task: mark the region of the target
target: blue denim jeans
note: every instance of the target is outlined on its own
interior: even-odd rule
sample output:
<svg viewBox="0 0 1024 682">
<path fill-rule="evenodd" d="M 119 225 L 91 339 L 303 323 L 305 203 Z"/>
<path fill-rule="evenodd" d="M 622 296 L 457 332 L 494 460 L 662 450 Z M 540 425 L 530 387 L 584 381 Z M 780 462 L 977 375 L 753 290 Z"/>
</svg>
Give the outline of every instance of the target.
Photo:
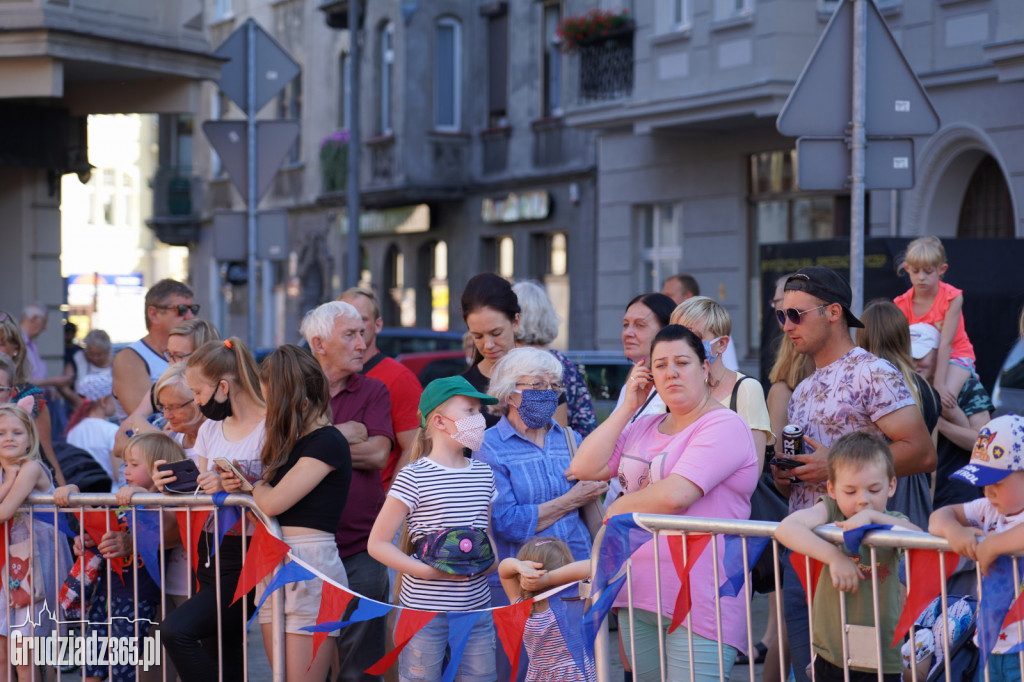
<svg viewBox="0 0 1024 682">
<path fill-rule="evenodd" d="M 439 612 L 428 624 L 415 634 L 399 655 L 400 682 L 434 682 L 442 678 L 449 641 L 448 614 Z M 495 668 L 495 632 L 492 618 L 485 612 L 476 622 L 471 631 L 454 680 L 458 682 L 493 682 L 497 679 Z"/>
<path fill-rule="evenodd" d="M 788 558 L 791 553 L 788 549 L 780 560 L 783 570 L 783 589 L 786 630 L 791 658 L 793 675 L 795 682 L 810 682 L 805 671 L 811 660 L 810 634 L 806 594 Z"/>
</svg>

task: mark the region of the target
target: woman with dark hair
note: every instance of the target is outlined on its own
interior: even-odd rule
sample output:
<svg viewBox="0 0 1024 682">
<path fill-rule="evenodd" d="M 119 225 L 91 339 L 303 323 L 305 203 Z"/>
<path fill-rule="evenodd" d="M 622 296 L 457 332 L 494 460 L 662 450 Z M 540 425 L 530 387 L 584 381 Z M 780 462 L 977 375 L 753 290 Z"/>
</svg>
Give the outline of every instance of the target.
<svg viewBox="0 0 1024 682">
<path fill-rule="evenodd" d="M 266 408 L 261 392 L 256 365 L 250 352 L 240 339 L 232 337 L 223 341 L 212 341 L 198 348 L 187 360 L 185 377 L 200 411 L 206 419 L 198 430 L 194 451 L 200 472 L 198 482 L 205 494 L 212 494 L 225 490 L 221 472 L 210 465 L 215 456 L 231 460 L 251 479 L 259 478 L 261 470 L 260 455 L 264 444 Z M 164 643 L 182 680 L 218 680 L 217 651 L 207 651 L 203 643 L 219 640 L 219 651 L 225 679 L 239 679 L 243 668 L 243 636 L 244 626 L 242 600 L 231 604 L 242 565 L 242 540 L 238 526 L 229 530 L 219 543 L 210 518 L 198 541 L 197 593 L 168 616 L 160 626 Z M 177 477 L 158 471 L 153 481 L 162 490 Z M 220 614 L 220 634 L 217 638 L 218 610 Z"/>
<path fill-rule="evenodd" d="M 631 371 L 623 403 L 581 444 L 569 470 L 580 480 L 606 480 L 617 476 L 625 492 L 608 509 L 607 516 L 634 512 L 728 519 L 749 519 L 750 501 L 759 473 L 751 430 L 743 418 L 714 399 L 707 384 L 710 368 L 701 339 L 685 327 L 671 324 L 654 335 L 648 367 L 640 363 Z M 668 668 L 665 679 L 690 680 L 690 656 L 701 679 L 728 675 L 739 651 L 746 651 L 746 596 L 694 599 L 687 624 L 670 632 L 658 632 L 658 612 L 664 617 L 663 627 L 669 629 L 680 584 L 666 535 L 659 540 L 660 563 L 655 564 L 653 542 L 648 542 L 633 554 L 634 576 L 643 575 L 631 585 L 633 618 L 619 618 L 623 642 L 634 640 L 636 659 L 629 662 L 637 679 L 653 679 L 661 665 L 659 640 L 663 639 Z M 704 551 L 689 573 L 693 594 L 709 594 L 718 590 L 717 576 L 727 575 L 724 564 L 724 538 L 719 535 L 717 551 Z M 632 418 L 654 387 L 665 402 L 668 412 Z M 660 575 L 661 599 L 650 576 L 655 569 Z M 616 607 L 628 606 L 626 589 L 615 602 Z"/>
<path fill-rule="evenodd" d="M 260 384 L 268 405 L 266 420 L 266 438 L 259 457 L 264 471 L 251 493 L 261 510 L 279 520 L 283 537 L 294 555 L 340 584 L 347 585 L 347 577 L 336 547 L 334 536 L 348 492 L 352 469 L 350 451 L 346 439 L 331 423 L 328 381 L 319 364 L 307 350 L 291 344 L 280 346 L 263 361 L 260 373 Z M 300 581 L 285 591 L 286 666 L 288 680 L 325 679 L 335 647 L 321 647 L 313 660 L 313 634 L 300 628 L 317 623 L 323 579 Z M 263 608 L 258 615 L 268 656 L 273 666 L 273 658 L 270 646 L 272 609 Z M 229 472 L 224 474 L 225 486 L 231 490 L 241 483 Z M 257 597 L 266 588 L 267 578 L 257 589 Z"/>
<path fill-rule="evenodd" d="M 517 297 L 508 281 L 494 273 L 480 273 L 471 278 L 464 289 L 461 300 L 463 317 L 475 346 L 475 354 L 473 364 L 463 375 L 476 390 L 486 394 L 490 381 L 491 371 L 498 360 L 515 347 L 515 335 L 519 325 L 520 309 Z M 498 415 L 484 412 L 488 429 L 499 421 Z"/>
</svg>

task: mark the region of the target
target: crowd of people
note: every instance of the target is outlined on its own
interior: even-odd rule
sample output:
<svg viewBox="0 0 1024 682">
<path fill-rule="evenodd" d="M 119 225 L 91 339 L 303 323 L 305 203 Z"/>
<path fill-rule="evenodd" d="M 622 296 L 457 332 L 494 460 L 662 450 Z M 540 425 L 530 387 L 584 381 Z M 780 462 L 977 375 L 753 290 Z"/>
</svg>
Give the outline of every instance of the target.
<svg viewBox="0 0 1024 682">
<path fill-rule="evenodd" d="M 769 305 L 782 332 L 767 386 L 738 370 L 729 313 L 684 274 L 626 303 L 622 320 L 623 353 L 633 364 L 614 411 L 599 424 L 581 370 L 551 346 L 560 322 L 542 286 L 483 273 L 468 280 L 460 302 L 473 353 L 465 373 L 422 384 L 407 368 L 377 349 L 381 307 L 374 291 L 356 287 L 304 314 L 301 345 L 282 344 L 258 365 L 244 343 L 199 319 L 192 291 L 180 282 L 161 280 L 145 296 L 146 335 L 112 356 L 109 335 L 94 329 L 68 351 L 62 375 L 48 378 L 33 341 L 46 324 L 46 309 L 28 305 L 20 322 L 0 312 L 0 521 L 12 520 L 9 553 L 60 573 L 71 558 L 46 524 L 30 524 L 17 511 L 32 492 L 49 492 L 63 506 L 78 492 L 117 492 L 119 525 L 97 540 L 84 533 L 69 548 L 95 566 L 116 558 L 133 561 L 127 516 L 134 494 L 157 492 L 249 493 L 262 512 L 276 518 L 293 557 L 369 600 L 440 613 L 406 642 L 397 660 L 402 680 L 440 680 L 453 637 L 462 643 L 456 680 L 503 680 L 533 680 L 594 680 L 595 660 L 572 653 L 544 590 L 589 578 L 593 543 L 608 517 L 635 512 L 727 519 L 781 521 L 776 536 L 781 545 L 824 563 L 810 631 L 805 590 L 789 560 L 780 563 L 784 628 L 775 628 L 776 612 L 755 650 L 748 651 L 748 598 L 694 599 L 685 627 L 670 627 L 681 582 L 667 535 L 638 549 L 631 562 L 661 580 L 640 580 L 617 598 L 619 651 L 627 679 L 681 679 L 727 679 L 736 663 L 767 662 L 765 680 L 789 669 L 794 679 L 843 680 L 842 634 L 836 604 L 846 591 L 849 623 L 880 628 L 889 643 L 902 600 L 896 549 L 871 557 L 824 541 L 812 529 L 828 522 L 847 530 L 874 523 L 934 532 L 986 570 L 998 555 L 1024 549 L 1015 526 L 1024 515 L 1024 418 L 991 418 L 992 406 L 975 373 L 973 350 L 964 330 L 961 292 L 942 281 L 946 268 L 941 242 L 931 237 L 913 241 L 901 263 L 913 286 L 894 301 L 872 301 L 855 317 L 848 283 L 830 268 L 808 266 L 779 279 Z M 177 516 L 164 511 L 166 576 L 161 586 L 144 570 L 95 591 L 102 599 L 60 599 L 68 614 L 87 609 L 91 623 L 131 614 L 156 621 L 175 673 L 187 680 L 242 679 L 244 621 L 269 580 L 241 600 L 233 600 L 243 567 L 243 524 L 219 533 L 211 520 L 201 531 L 192 563 L 177 538 Z M 367 672 L 389 649 L 386 618 L 363 619 L 328 634 L 335 645 L 314 650 L 313 635 L 324 585 L 318 577 L 286 589 L 283 615 L 287 679 L 374 680 Z M 509 658 L 486 617 L 464 632 L 450 614 L 529 601 L 521 656 Z M 38 613 L 43 597 L 5 584 L 8 602 L 0 628 L 5 638 Z M 728 572 L 723 536 L 693 563 L 690 584 L 708 584 Z M 66 447 L 89 454 L 105 478 L 87 487 L 67 471 Z M 87 679 L 135 679 L 135 668 L 87 669 Z M 896 680 L 904 666 L 897 648 L 884 651 L 882 674 Z M 870 595 L 873 570 L 886 608 L 877 624 Z M 799 426 L 803 445 L 782 454 L 782 433 Z M 1016 656 L 1000 656 L 997 679 L 1011 679 Z M 851 680 L 877 676 L 874 662 L 854 664 Z M 258 615 L 269 644 L 270 606 Z M 8 669 L 6 641 L 0 643 L 0 668 Z M 114 621 L 112 635 L 135 627 Z M 59 404 L 65 420 L 50 417 Z"/>
</svg>

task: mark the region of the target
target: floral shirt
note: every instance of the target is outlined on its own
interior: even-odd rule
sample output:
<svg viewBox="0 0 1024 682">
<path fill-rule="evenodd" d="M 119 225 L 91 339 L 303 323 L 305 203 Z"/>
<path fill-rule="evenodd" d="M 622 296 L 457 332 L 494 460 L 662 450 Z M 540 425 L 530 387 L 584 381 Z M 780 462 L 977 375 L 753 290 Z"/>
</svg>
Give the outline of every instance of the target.
<svg viewBox="0 0 1024 682">
<path fill-rule="evenodd" d="M 802 427 L 806 434 L 828 448 L 841 436 L 854 431 L 863 431 L 885 438 L 884 434 L 875 422 L 898 409 L 915 403 L 903 377 L 892 364 L 871 354 L 859 347 L 855 347 L 846 354 L 826 367 L 820 368 L 796 387 L 788 407 L 788 422 Z M 789 501 L 790 512 L 813 506 L 820 497 L 826 494 L 826 482 L 814 483 L 794 482 Z"/>
<path fill-rule="evenodd" d="M 597 420 L 585 379 L 576 365 L 563 354 L 555 350 L 549 350 L 564 366 L 563 379 L 566 389 L 568 420 L 568 426 L 585 437 L 596 428 L 598 424 Z"/>
</svg>

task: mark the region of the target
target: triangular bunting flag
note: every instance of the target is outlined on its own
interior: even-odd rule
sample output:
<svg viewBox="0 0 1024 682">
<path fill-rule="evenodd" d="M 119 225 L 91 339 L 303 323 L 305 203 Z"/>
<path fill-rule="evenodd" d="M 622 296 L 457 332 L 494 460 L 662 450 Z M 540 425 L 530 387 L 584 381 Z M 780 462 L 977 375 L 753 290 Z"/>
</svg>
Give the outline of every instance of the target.
<svg viewBox="0 0 1024 682">
<path fill-rule="evenodd" d="M 160 522 L 160 510 L 148 510 L 143 507 L 139 507 L 133 511 L 128 511 L 126 515 L 127 523 L 135 539 L 135 545 L 143 566 L 154 581 L 157 587 L 161 587 L 160 568 L 160 547 L 161 543 Z"/>
<path fill-rule="evenodd" d="M 711 534 L 689 534 L 685 536 L 686 551 L 684 562 L 683 535 L 668 535 L 668 543 L 673 563 L 680 580 L 680 588 L 676 601 L 671 624 L 668 633 L 672 633 L 679 627 L 689 612 L 691 607 L 689 573 L 711 539 Z"/>
<path fill-rule="evenodd" d="M 907 562 L 909 569 L 910 582 L 905 604 L 896 627 L 893 641 L 890 647 L 896 647 L 922 612 L 941 592 L 942 583 L 949 579 L 955 570 L 959 561 L 958 554 L 944 553 L 945 575 L 941 578 L 939 550 L 909 549 L 907 553 Z"/>
<path fill-rule="evenodd" d="M 232 603 L 249 592 L 284 559 L 290 548 L 286 543 L 272 536 L 261 523 L 257 523 L 246 553 L 238 580 Z"/>
<path fill-rule="evenodd" d="M 1008 556 L 1000 556 L 991 565 L 988 576 L 982 579 L 977 625 L 978 648 L 980 653 L 979 670 L 983 670 L 989 655 L 998 641 L 1003 622 L 1014 599 L 1013 560 Z"/>
<path fill-rule="evenodd" d="M 579 624 L 583 621 L 585 600 L 568 597 L 555 596 L 548 599 L 549 608 L 553 614 L 568 651 L 579 671 L 586 671 L 588 667 L 588 659 L 586 647 L 583 641 L 583 632 Z"/>
<path fill-rule="evenodd" d="M 475 611 L 457 612 L 447 612 L 448 626 L 449 661 L 442 677 L 442 682 L 453 682 L 460 665 L 462 657 L 472 631 L 477 622 L 487 612 L 483 611 Z"/>
<path fill-rule="evenodd" d="M 859 554 L 861 545 L 866 534 L 873 530 L 890 530 L 894 526 L 883 524 L 866 524 L 856 528 L 844 531 L 843 536 L 844 543 L 849 550 L 854 554 Z"/>
<path fill-rule="evenodd" d="M 600 548 L 592 584 L 592 591 L 601 592 L 621 569 L 628 558 L 643 545 L 652 540 L 651 532 L 637 525 L 632 514 L 619 514 L 608 520 Z"/>
<path fill-rule="evenodd" d="M 600 626 L 612 608 L 616 597 L 626 582 L 627 575 L 623 574 L 603 590 L 591 604 L 584 616 L 582 626 L 584 637 L 584 643 L 590 656 L 594 656 L 594 643 Z"/>
<path fill-rule="evenodd" d="M 7 555 L 7 548 L 9 544 L 9 527 L 11 522 L 10 520 L 0 526 L 0 568 L 1 570 L 6 563 Z"/>
<path fill-rule="evenodd" d="M 411 609 L 400 609 L 394 633 L 395 648 L 376 663 L 363 671 L 370 675 L 383 675 L 395 662 L 404 648 L 415 634 L 437 615 L 437 612 L 415 610 Z"/>
<path fill-rule="evenodd" d="M 752 569 L 771 541 L 770 537 L 749 537 L 733 535 L 724 535 L 725 543 L 723 565 L 727 573 L 726 579 L 720 587 L 719 593 L 721 597 L 737 597 L 743 590 L 745 577 Z M 747 549 L 748 564 L 744 571 L 742 556 L 744 539 L 746 541 Z"/>
<path fill-rule="evenodd" d="M 50 525 L 55 525 L 58 530 L 67 536 L 73 538 L 78 535 L 70 525 L 68 518 L 69 512 L 60 512 L 54 511 L 54 514 L 44 513 L 38 513 L 34 517 Z"/>
<path fill-rule="evenodd" d="M 790 562 L 796 573 L 807 596 L 808 603 L 813 603 L 814 595 L 823 566 L 822 562 L 793 551 L 789 558 Z M 807 572 L 807 561 L 809 560 L 811 567 L 811 578 L 809 582 Z"/>
<path fill-rule="evenodd" d="M 254 610 L 247 626 L 250 627 L 255 620 L 258 612 L 267 599 L 278 589 L 284 585 L 289 583 L 316 579 L 318 576 L 308 569 L 295 562 L 288 562 L 278 570 L 267 586 Z"/>
<path fill-rule="evenodd" d="M 212 512 L 208 510 L 198 511 L 188 509 L 175 512 L 178 524 L 180 537 L 183 545 L 189 554 L 191 566 L 194 574 L 198 567 L 198 549 L 199 539 L 207 519 Z"/>
<path fill-rule="evenodd" d="M 530 616 L 533 600 L 530 599 L 493 610 L 493 618 L 496 632 L 511 666 L 511 679 L 516 679 L 517 674 L 523 634 L 526 622 Z"/>
<path fill-rule="evenodd" d="M 105 511 L 95 510 L 84 512 L 83 526 L 88 536 L 97 546 L 101 543 L 103 535 L 109 531 L 116 532 L 120 531 L 120 525 L 115 510 L 109 510 Z M 123 580 L 124 559 L 120 556 L 109 559 L 109 567 Z"/>
<path fill-rule="evenodd" d="M 330 621 L 336 621 L 340 619 L 354 595 L 325 580 L 322 584 L 321 601 L 317 618 L 315 622 L 318 624 Z M 313 638 L 313 654 L 310 666 L 320 646 L 328 636 L 328 632 L 315 632 Z"/>
<path fill-rule="evenodd" d="M 218 507 L 217 514 L 218 534 L 217 541 L 217 547 L 219 547 L 228 531 L 235 527 L 241 521 L 241 508 L 234 506 L 223 506 L 229 494 L 223 490 L 212 495 L 213 501 Z M 215 552 L 215 548 L 211 548 L 211 557 Z"/>
<path fill-rule="evenodd" d="M 385 616 L 395 607 L 390 605 L 363 597 L 359 595 L 354 595 L 359 597 L 357 607 L 347 620 L 341 621 L 319 623 L 315 625 L 301 627 L 302 630 L 310 632 L 330 632 L 347 626 L 353 623 L 365 621 Z"/>
</svg>

